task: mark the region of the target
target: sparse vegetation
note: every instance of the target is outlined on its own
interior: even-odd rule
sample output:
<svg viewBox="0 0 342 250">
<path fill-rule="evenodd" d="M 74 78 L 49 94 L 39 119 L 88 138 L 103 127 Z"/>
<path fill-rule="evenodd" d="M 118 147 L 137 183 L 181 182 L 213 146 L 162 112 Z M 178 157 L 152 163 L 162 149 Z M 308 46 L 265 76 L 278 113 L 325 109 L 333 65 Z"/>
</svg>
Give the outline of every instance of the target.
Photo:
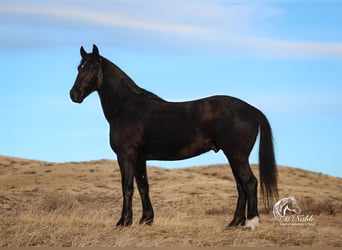
<svg viewBox="0 0 342 250">
<path fill-rule="evenodd" d="M 166 247 L 197 246 L 328 246 L 341 247 L 342 199 L 342 184 L 341 179 L 298 169 L 279 167 L 280 184 L 279 182 L 280 197 L 294 195 L 304 214 L 313 214 L 315 226 L 301 227 L 281 226 L 275 222 L 272 214 L 266 214 L 260 201 L 261 225 L 256 231 L 247 231 L 240 228 L 227 230 L 226 226 L 233 215 L 236 203 L 237 195 L 233 177 L 228 167 L 220 165 L 171 170 L 149 167 L 148 172 L 150 181 L 151 197 L 155 211 L 155 221 L 152 227 L 138 224 L 141 214 L 141 204 L 138 192 L 135 192 L 133 204 L 134 222 L 130 228 L 118 228 L 114 226 L 121 213 L 121 187 L 119 170 L 116 162 L 105 160 L 85 162 L 58 164 L 27 160 L 0 156 L 0 246 L 162 246 Z M 257 169 L 254 165 L 253 170 L 258 175 Z"/>
</svg>

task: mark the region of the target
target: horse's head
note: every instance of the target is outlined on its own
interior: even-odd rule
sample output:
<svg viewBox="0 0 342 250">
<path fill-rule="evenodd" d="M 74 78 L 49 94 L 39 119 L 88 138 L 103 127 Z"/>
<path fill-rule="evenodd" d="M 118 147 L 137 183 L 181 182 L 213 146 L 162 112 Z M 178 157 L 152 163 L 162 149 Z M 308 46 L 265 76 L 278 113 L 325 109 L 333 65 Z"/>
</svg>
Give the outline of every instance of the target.
<svg viewBox="0 0 342 250">
<path fill-rule="evenodd" d="M 103 74 L 101 64 L 102 66 L 102 58 L 99 54 L 99 51 L 96 45 L 94 43 L 92 53 L 87 53 L 81 45 L 80 52 L 82 59 L 80 64 L 78 67 L 78 74 L 75 82 L 70 92 L 70 96 L 73 102 L 81 103 L 89 94 L 99 89 L 103 81 Z"/>
</svg>

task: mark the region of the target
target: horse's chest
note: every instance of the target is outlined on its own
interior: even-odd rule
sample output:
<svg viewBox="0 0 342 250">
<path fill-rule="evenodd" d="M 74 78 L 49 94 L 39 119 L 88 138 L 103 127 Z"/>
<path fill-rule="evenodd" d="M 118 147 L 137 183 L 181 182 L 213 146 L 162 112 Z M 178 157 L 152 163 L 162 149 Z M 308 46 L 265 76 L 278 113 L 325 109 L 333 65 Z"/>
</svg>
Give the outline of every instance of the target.
<svg viewBox="0 0 342 250">
<path fill-rule="evenodd" d="M 132 150 L 133 148 L 137 148 L 138 146 L 142 144 L 143 134 L 143 130 L 141 126 L 134 126 L 131 124 L 127 123 L 127 124 L 119 126 L 111 126 L 110 129 L 110 143 L 112 148 L 116 153 L 122 151 Z"/>
</svg>

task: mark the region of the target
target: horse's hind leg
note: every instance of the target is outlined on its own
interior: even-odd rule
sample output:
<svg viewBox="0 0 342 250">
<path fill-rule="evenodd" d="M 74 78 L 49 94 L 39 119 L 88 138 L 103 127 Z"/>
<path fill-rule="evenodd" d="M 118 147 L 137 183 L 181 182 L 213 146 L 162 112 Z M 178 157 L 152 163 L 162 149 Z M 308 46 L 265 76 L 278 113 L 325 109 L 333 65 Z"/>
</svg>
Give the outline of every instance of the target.
<svg viewBox="0 0 342 250">
<path fill-rule="evenodd" d="M 254 229 L 258 226 L 259 222 L 259 216 L 257 204 L 257 186 L 258 182 L 252 171 L 248 162 L 248 157 L 236 156 L 228 156 L 229 160 L 235 179 L 237 183 L 238 197 L 237 207 L 232 221 L 228 226 L 234 226 L 243 225 L 252 229 Z M 247 206 L 247 222 L 245 216 L 246 204 Z"/>
<path fill-rule="evenodd" d="M 229 223 L 228 227 L 232 227 L 242 225 L 244 225 L 246 220 L 245 212 L 246 206 L 246 197 L 241 185 L 237 177 L 235 177 L 236 183 L 237 183 L 238 197 L 237 204 L 233 220 Z"/>
</svg>

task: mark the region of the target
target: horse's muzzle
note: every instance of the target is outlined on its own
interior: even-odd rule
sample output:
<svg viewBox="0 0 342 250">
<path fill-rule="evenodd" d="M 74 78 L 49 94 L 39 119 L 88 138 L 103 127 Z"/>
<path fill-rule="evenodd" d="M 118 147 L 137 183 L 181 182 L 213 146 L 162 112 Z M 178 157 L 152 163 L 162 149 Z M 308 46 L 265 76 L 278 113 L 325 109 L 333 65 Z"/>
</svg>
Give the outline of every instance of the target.
<svg viewBox="0 0 342 250">
<path fill-rule="evenodd" d="M 72 89 L 70 92 L 70 97 L 73 102 L 78 103 L 82 103 L 83 99 L 81 96 L 81 93 Z"/>
</svg>

